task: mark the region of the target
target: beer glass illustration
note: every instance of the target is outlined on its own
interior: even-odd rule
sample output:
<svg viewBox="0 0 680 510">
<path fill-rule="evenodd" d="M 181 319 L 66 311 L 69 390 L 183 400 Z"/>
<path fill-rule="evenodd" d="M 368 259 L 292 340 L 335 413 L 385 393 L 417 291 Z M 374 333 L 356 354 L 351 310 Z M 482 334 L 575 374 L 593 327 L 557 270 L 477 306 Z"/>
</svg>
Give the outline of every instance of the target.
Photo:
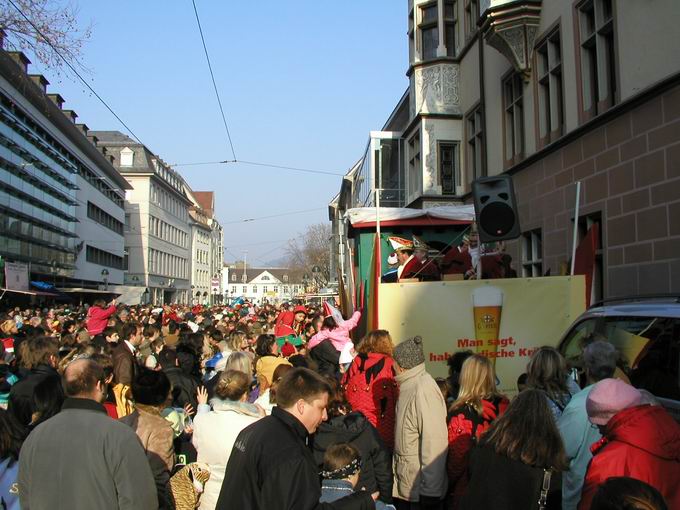
<svg viewBox="0 0 680 510">
<path fill-rule="evenodd" d="M 503 293 L 501 289 L 491 286 L 484 286 L 474 289 L 472 293 L 473 309 L 475 333 L 475 339 L 482 345 L 475 345 L 475 352 L 481 352 L 485 350 L 489 352 L 497 352 L 498 347 L 493 341 L 498 340 L 499 336 L 501 316 L 503 300 Z M 491 361 L 495 361 L 494 357 Z"/>
</svg>

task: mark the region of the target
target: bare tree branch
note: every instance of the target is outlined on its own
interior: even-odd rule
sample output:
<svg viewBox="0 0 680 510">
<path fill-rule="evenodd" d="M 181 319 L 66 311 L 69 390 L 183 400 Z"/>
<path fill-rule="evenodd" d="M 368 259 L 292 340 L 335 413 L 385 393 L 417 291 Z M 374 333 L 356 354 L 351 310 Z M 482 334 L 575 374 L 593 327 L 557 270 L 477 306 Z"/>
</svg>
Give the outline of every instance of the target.
<svg viewBox="0 0 680 510">
<path fill-rule="evenodd" d="M 330 262 L 331 228 L 330 224 L 322 223 L 307 226 L 307 229 L 296 238 L 290 240 L 285 250 L 288 260 L 288 266 L 307 274 L 310 278 L 315 277 L 319 287 L 326 286 L 330 280 Z M 316 266 L 320 272 L 313 274 L 312 269 Z"/>
<path fill-rule="evenodd" d="M 0 30 L 5 31 L 5 47 L 9 50 L 21 51 L 33 56 L 42 64 L 59 75 L 67 68 L 59 53 L 75 68 L 89 73 L 89 70 L 78 61 L 82 54 L 83 44 L 90 38 L 92 29 L 91 24 L 83 28 L 78 26 L 78 7 L 70 3 L 65 5 L 55 0 L 11 0 L 30 21 L 30 22 L 7 0 L 0 0 Z"/>
</svg>

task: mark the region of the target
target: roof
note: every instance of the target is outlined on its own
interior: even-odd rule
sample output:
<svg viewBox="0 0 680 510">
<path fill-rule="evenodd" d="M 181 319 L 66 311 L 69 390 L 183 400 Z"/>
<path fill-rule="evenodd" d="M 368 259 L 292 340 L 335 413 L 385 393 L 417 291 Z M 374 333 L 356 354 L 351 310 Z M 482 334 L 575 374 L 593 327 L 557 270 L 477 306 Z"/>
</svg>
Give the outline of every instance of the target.
<svg viewBox="0 0 680 510">
<path fill-rule="evenodd" d="M 123 133 L 119 131 L 107 131 L 89 131 L 89 134 L 97 137 L 99 142 L 107 144 L 140 145 L 139 143 Z"/>
<path fill-rule="evenodd" d="M 296 269 L 284 268 L 259 268 L 247 267 L 246 272 L 248 279 L 248 284 L 259 276 L 265 271 L 269 273 L 283 283 L 283 280 L 284 275 L 288 275 L 288 283 L 300 283 L 302 280 L 302 271 Z M 241 276 L 243 273 L 243 268 L 230 268 L 230 272 L 232 275 L 237 274 L 237 282 L 241 282 Z"/>
<path fill-rule="evenodd" d="M 214 191 L 193 191 L 193 194 L 197 201 L 199 205 L 206 213 L 210 217 L 212 217 L 214 212 Z"/>
</svg>

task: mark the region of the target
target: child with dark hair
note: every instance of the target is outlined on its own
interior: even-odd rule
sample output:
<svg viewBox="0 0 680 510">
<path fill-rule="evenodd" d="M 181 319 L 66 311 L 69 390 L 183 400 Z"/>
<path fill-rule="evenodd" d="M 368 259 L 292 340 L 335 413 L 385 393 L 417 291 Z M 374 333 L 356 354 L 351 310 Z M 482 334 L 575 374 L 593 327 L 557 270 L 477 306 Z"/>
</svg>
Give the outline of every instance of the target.
<svg viewBox="0 0 680 510">
<path fill-rule="evenodd" d="M 323 469 L 320 474 L 323 479 L 321 489 L 320 503 L 331 503 L 353 493 L 360 476 L 362 460 L 358 450 L 348 443 L 339 443 L 329 447 L 324 454 Z M 394 506 L 386 504 L 378 499 L 375 503 L 375 508 L 381 510 L 394 509 Z"/>
<path fill-rule="evenodd" d="M 361 412 L 353 412 L 337 380 L 331 377 L 325 377 L 331 388 L 327 408 L 328 419 L 319 425 L 313 441 L 313 454 L 318 466 L 322 466 L 327 452 L 334 444 L 345 443 L 357 449 L 361 458 L 361 472 L 358 479 L 358 487 L 371 493 L 378 491 L 380 500 L 386 503 L 392 503 L 393 476 L 391 455 L 377 431 Z"/>
</svg>

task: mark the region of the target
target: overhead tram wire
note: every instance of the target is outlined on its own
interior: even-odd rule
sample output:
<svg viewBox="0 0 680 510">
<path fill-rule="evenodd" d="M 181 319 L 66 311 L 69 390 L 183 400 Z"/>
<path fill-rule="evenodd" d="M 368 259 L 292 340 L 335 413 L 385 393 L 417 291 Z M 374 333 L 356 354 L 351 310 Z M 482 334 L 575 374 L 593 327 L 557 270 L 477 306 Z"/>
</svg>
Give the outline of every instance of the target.
<svg viewBox="0 0 680 510">
<path fill-rule="evenodd" d="M 172 167 L 194 166 L 225 164 L 235 164 L 233 163 L 281 169 L 300 172 L 334 176 L 344 176 L 345 174 L 341 173 L 318 170 L 296 167 L 258 162 L 239 160 L 233 159 L 235 160 L 228 160 L 209 162 L 201 162 L 183 163 L 168 165 Z"/>
<path fill-rule="evenodd" d="M 221 223 L 223 225 L 246 223 L 267 219 L 278 218 L 278 217 L 287 216 L 323 210 L 327 207 L 317 207 L 317 208 L 295 211 L 284 213 L 253 218 L 249 218 L 227 222 Z"/>
<path fill-rule="evenodd" d="M 233 144 L 224 111 L 218 90 L 215 79 L 210 59 L 201 24 L 195 0 L 192 0 L 193 7 L 198 27 L 203 47 L 209 70 L 212 82 L 222 118 L 233 157 L 236 161 L 236 157 Z"/>
<path fill-rule="evenodd" d="M 36 32 L 52 49 L 64 62 L 70 69 L 90 91 L 107 109 L 134 138 L 138 142 L 143 145 L 144 145 L 140 139 L 132 130 L 116 113 L 108 104 L 93 88 L 81 75 L 68 60 L 62 54 L 32 21 L 13 0 L 7 0 L 33 28 Z"/>
</svg>

